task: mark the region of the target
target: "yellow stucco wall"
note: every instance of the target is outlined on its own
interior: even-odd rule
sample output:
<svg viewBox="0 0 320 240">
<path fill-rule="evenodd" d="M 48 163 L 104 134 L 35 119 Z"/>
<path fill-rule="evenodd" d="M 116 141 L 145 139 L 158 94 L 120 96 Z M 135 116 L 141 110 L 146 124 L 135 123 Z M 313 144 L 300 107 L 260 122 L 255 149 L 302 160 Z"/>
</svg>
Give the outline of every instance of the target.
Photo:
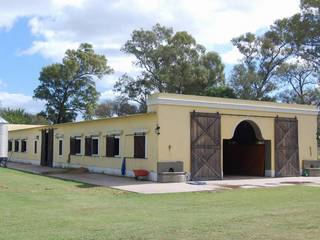
<svg viewBox="0 0 320 240">
<path fill-rule="evenodd" d="M 147 114 L 141 114 L 123 117 L 81 122 L 77 123 L 72 123 L 53 125 L 55 137 L 54 138 L 54 164 L 64 164 L 69 163 L 85 167 L 94 166 L 104 168 L 111 168 L 120 169 L 123 157 L 128 157 L 126 163 L 128 170 L 139 169 L 144 169 L 156 172 L 157 154 L 157 136 L 154 131 L 157 123 L 157 115 L 154 113 Z M 9 134 L 9 139 L 27 139 L 27 152 L 23 153 L 19 152 L 13 152 L 8 154 L 12 159 L 40 161 L 41 143 L 41 130 L 43 127 L 38 128 L 10 131 Z M 106 156 L 106 134 L 116 131 L 121 132 L 120 137 L 120 156 L 112 158 Z M 147 150 L 145 159 L 132 158 L 134 146 L 133 135 L 136 131 L 145 131 Z M 98 136 L 99 140 L 99 156 L 84 156 L 84 149 L 85 145 L 84 140 L 86 136 L 91 136 L 93 135 Z M 70 156 L 70 161 L 68 163 L 70 147 L 70 137 L 81 136 L 81 146 L 82 154 L 78 156 Z M 33 154 L 33 141 L 37 136 L 39 137 L 38 154 Z M 58 150 L 59 139 L 63 140 L 63 153 L 60 157 Z"/>
<path fill-rule="evenodd" d="M 232 138 L 236 127 L 242 120 L 250 120 L 257 124 L 265 140 L 271 140 L 271 170 L 275 169 L 274 136 L 274 117 L 297 117 L 298 121 L 299 143 L 299 152 L 300 166 L 303 159 L 316 159 L 317 153 L 316 131 L 317 127 L 317 119 L 316 115 L 309 115 L 293 113 L 271 112 L 248 110 L 244 110 L 224 109 L 207 107 L 191 106 L 175 105 L 172 100 L 169 104 L 152 104 L 148 107 L 150 111 L 157 111 L 158 115 L 158 122 L 161 128 L 161 133 L 159 137 L 159 146 L 158 157 L 159 161 L 183 161 L 185 170 L 189 172 L 191 163 L 190 156 L 190 112 L 194 111 L 199 112 L 218 113 L 222 114 L 221 119 L 221 145 L 224 139 L 228 139 Z M 172 99 L 178 99 L 204 101 L 238 103 L 258 105 L 267 105 L 275 107 L 315 110 L 314 106 L 280 104 L 273 103 L 214 98 L 194 96 L 186 96 L 171 94 L 155 94 L 150 102 L 154 102 L 157 98 L 162 97 Z M 185 103 L 192 104 L 190 101 Z M 223 114 L 233 114 L 231 115 L 225 115 Z M 221 158 L 223 164 L 223 156 Z M 223 155 L 223 150 L 220 154 Z"/>
<path fill-rule="evenodd" d="M 12 152 L 8 152 L 8 157 L 9 159 L 24 160 L 34 161 L 34 163 L 39 162 L 40 162 L 41 144 L 41 135 L 40 128 L 35 127 L 37 128 L 31 128 L 16 130 L 9 131 L 8 138 L 10 140 L 13 142 L 12 148 Z M 27 147 L 26 152 L 21 152 L 21 140 L 22 140 L 25 139 L 27 143 Z M 14 152 L 15 142 L 14 143 L 15 139 L 19 141 L 19 152 Z M 37 152 L 35 155 L 34 150 L 35 141 L 37 141 Z"/>
<path fill-rule="evenodd" d="M 150 97 L 148 109 L 149 113 L 131 116 L 64 124 L 54 125 L 55 132 L 54 145 L 54 164 L 64 164 L 68 163 L 70 147 L 70 137 L 82 136 L 82 151 L 84 151 L 84 136 L 99 135 L 99 156 L 70 156 L 70 164 L 86 167 L 95 167 L 117 169 L 121 168 L 122 157 L 127 157 L 127 170 L 140 168 L 155 172 L 157 171 L 157 162 L 184 161 L 184 170 L 190 172 L 190 115 L 191 111 L 202 112 L 219 112 L 221 116 L 221 145 L 223 140 L 232 138 L 236 127 L 242 120 L 251 120 L 258 126 L 261 132 L 263 139 L 271 141 L 271 170 L 275 169 L 274 136 L 274 120 L 275 116 L 284 117 L 297 117 L 298 121 L 299 143 L 299 160 L 317 159 L 317 150 L 316 133 L 317 123 L 316 108 L 312 106 L 281 104 L 265 102 L 250 101 L 204 97 L 169 94 L 155 94 Z M 40 161 L 41 143 L 41 127 L 22 130 L 13 130 L 9 132 L 9 139 L 27 139 L 27 153 L 8 153 L 9 158 Z M 133 133 L 139 129 L 146 129 L 147 147 L 147 159 L 133 159 Z M 111 131 L 122 131 L 120 138 L 120 158 L 106 158 L 106 134 Z M 58 139 L 63 139 L 63 156 L 58 155 Z M 160 102 L 161 98 L 184 100 L 176 105 L 174 100 L 168 103 Z M 38 154 L 33 154 L 33 144 L 38 135 Z M 156 135 L 154 131 L 158 123 L 160 127 L 160 135 Z M 233 105 L 241 109 L 232 109 Z M 225 104 L 226 108 L 220 108 Z M 223 164 L 223 156 L 221 158 Z"/>
</svg>

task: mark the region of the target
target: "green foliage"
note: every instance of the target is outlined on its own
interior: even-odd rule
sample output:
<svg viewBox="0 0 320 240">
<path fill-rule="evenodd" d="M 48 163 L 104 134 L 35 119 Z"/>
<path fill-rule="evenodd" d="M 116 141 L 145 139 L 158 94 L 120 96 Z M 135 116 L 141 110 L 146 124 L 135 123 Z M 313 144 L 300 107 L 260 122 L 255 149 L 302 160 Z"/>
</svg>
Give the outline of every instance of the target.
<svg viewBox="0 0 320 240">
<path fill-rule="evenodd" d="M 223 85 L 223 86 L 214 87 L 208 88 L 205 94 L 207 96 L 217 97 L 226 98 L 237 98 L 237 96 L 234 91 L 233 89 L 228 86 Z"/>
<path fill-rule="evenodd" d="M 67 50 L 63 59 L 62 63 L 57 63 L 44 67 L 41 72 L 39 77 L 40 85 L 34 90 L 34 97 L 46 101 L 46 108 L 43 114 L 45 114 L 48 119 L 54 123 L 60 123 L 72 121 L 76 118 L 78 113 L 82 113 L 85 119 L 90 119 L 93 115 L 99 95 L 96 89 L 95 81 L 102 78 L 106 74 L 112 73 L 112 69 L 107 64 L 107 60 L 104 55 L 99 55 L 94 52 L 93 48 L 90 44 L 84 43 L 76 50 Z"/>
<path fill-rule="evenodd" d="M 285 63 L 280 66 L 277 71 L 277 76 L 279 80 L 281 89 L 283 89 L 279 96 L 282 101 L 288 103 L 311 104 L 319 104 L 319 95 L 320 91 L 316 87 L 318 77 L 319 79 L 319 74 L 316 73 L 313 67 L 309 64 L 297 61 L 299 62 L 293 63 Z"/>
<path fill-rule="evenodd" d="M 134 55 L 136 59 L 135 65 L 143 69 L 141 74 L 135 78 L 125 75 L 120 78 L 116 84 L 114 89 L 123 96 L 139 103 L 142 109 L 145 109 L 146 96 L 153 92 L 165 92 L 187 94 L 196 94 L 201 95 L 205 94 L 207 88 L 217 86 L 224 83 L 224 67 L 218 54 L 214 52 L 207 52 L 203 46 L 198 44 L 194 38 L 188 33 L 184 31 L 174 33 L 172 28 L 167 28 L 157 24 L 150 30 L 146 30 L 142 29 L 133 31 L 131 39 L 127 41 L 122 49 L 125 53 Z"/>
<path fill-rule="evenodd" d="M 121 97 L 118 97 L 113 100 L 106 100 L 102 103 L 98 104 L 95 110 L 95 117 L 99 118 L 103 118 L 116 116 L 120 116 L 138 113 L 139 109 L 134 105 L 129 103 L 128 99 L 125 99 Z"/>
<path fill-rule="evenodd" d="M 252 33 L 248 33 L 232 40 L 233 43 L 238 49 L 243 56 L 242 60 L 238 65 L 234 66 L 230 79 L 230 84 L 234 89 L 238 97 L 246 99 L 261 100 L 275 100 L 273 96 L 277 93 L 280 101 L 302 103 L 319 103 L 319 91 L 316 87 L 315 78 L 320 83 L 319 71 L 320 67 L 320 0 L 301 0 L 301 12 L 290 17 L 278 20 L 271 26 L 269 31 L 260 36 L 256 36 Z M 298 59 L 302 60 L 301 63 L 291 64 Z M 286 88 L 279 94 L 278 88 Z"/>
<path fill-rule="evenodd" d="M 49 124 L 47 120 L 45 118 L 38 114 L 39 115 L 34 115 L 26 112 L 24 109 L 20 108 L 19 109 L 3 108 L 4 109 L 0 109 L 0 116 L 5 119 L 8 123 L 13 124 L 27 124 L 44 125 Z"/>
<path fill-rule="evenodd" d="M 293 50 L 289 44 L 287 44 L 284 38 L 281 34 L 281 28 L 268 31 L 261 36 L 255 36 L 254 34 L 250 33 L 245 34 L 233 39 L 232 42 L 238 49 L 243 56 L 241 62 L 233 67 L 232 73 L 230 79 L 230 83 L 239 98 L 255 100 L 270 100 L 272 99 L 270 94 L 277 88 L 276 81 L 274 77 L 277 68 L 291 56 Z"/>
</svg>

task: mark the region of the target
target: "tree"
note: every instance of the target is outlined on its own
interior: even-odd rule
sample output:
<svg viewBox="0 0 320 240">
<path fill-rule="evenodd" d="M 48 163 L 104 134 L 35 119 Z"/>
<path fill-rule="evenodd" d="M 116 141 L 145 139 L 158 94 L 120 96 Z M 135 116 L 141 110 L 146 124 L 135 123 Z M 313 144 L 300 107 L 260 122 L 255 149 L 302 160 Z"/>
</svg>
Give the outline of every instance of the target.
<svg viewBox="0 0 320 240">
<path fill-rule="evenodd" d="M 102 118 L 112 117 L 114 113 L 113 110 L 113 101 L 109 100 L 105 100 L 104 102 L 97 104 L 95 111 L 95 117 Z"/>
<path fill-rule="evenodd" d="M 292 54 L 292 48 L 285 40 L 282 34 L 283 28 L 280 26 L 268 31 L 261 36 L 257 36 L 251 33 L 247 33 L 238 37 L 233 39 L 232 42 L 238 49 L 243 56 L 242 60 L 239 64 L 234 66 L 230 79 L 230 84 L 240 98 L 255 100 L 271 100 L 270 92 L 275 91 L 277 87 L 274 76 L 278 67 L 288 59 Z"/>
<path fill-rule="evenodd" d="M 120 97 L 118 97 L 113 100 L 106 100 L 103 102 L 97 105 L 95 112 L 95 117 L 102 118 L 117 116 L 121 116 L 126 115 L 138 113 L 139 111 L 136 105 L 129 103 L 128 99 Z"/>
<path fill-rule="evenodd" d="M 114 90 L 119 93 L 122 97 L 122 98 L 127 100 L 129 99 L 139 104 L 140 111 L 142 112 L 146 112 L 147 108 L 147 103 L 146 105 L 147 97 L 153 92 L 154 88 L 151 83 L 144 74 L 135 78 L 131 77 L 126 74 L 123 74 L 125 75 L 121 76 L 114 86 Z"/>
<path fill-rule="evenodd" d="M 78 113 L 82 113 L 85 119 L 89 119 L 92 117 L 99 95 L 96 89 L 95 81 L 102 78 L 105 74 L 109 74 L 113 71 L 107 64 L 107 60 L 104 55 L 99 55 L 94 52 L 92 45 L 83 42 L 77 50 L 67 50 L 63 59 L 62 63 L 57 63 L 44 67 L 41 72 L 39 78 L 40 84 L 34 91 L 34 97 L 46 101 L 46 108 L 44 112 L 48 120 L 52 121 L 54 123 L 60 123 L 74 121 L 78 114 Z"/>
<path fill-rule="evenodd" d="M 271 27 L 271 29 L 282 27 L 282 34 L 285 39 L 287 43 L 291 45 L 293 50 L 296 57 L 301 58 L 308 62 L 309 64 L 313 64 L 315 68 L 320 68 L 320 5 L 320 0 L 301 0 L 300 5 L 300 12 L 288 18 L 284 18 L 276 21 Z"/>
<path fill-rule="evenodd" d="M 216 97 L 227 98 L 237 98 L 237 97 L 233 89 L 228 86 L 225 85 L 221 86 L 208 88 L 205 95 L 208 96 Z"/>
<path fill-rule="evenodd" d="M 137 106 L 129 103 L 128 99 L 120 97 L 117 97 L 114 102 L 114 106 L 113 111 L 114 109 L 114 114 L 118 116 L 122 116 L 126 115 L 135 114 L 139 112 Z"/>
<path fill-rule="evenodd" d="M 141 74 L 135 78 L 131 77 L 126 74 L 121 77 L 115 85 L 114 90 L 123 96 L 139 103 L 141 109 L 146 109 L 146 96 L 153 92 L 165 92 L 204 95 L 207 88 L 217 86 L 224 83 L 224 67 L 218 54 L 214 52 L 206 52 L 206 49 L 195 40 L 191 35 L 184 31 L 174 33 L 172 28 L 167 28 L 157 24 L 150 30 L 146 30 L 142 29 L 133 31 L 131 39 L 126 42 L 122 49 L 123 52 L 134 55 L 136 58 L 135 65 L 142 69 Z"/>
<path fill-rule="evenodd" d="M 277 76 L 281 83 L 283 91 L 280 94 L 280 99 L 285 102 L 291 103 L 308 104 L 316 104 L 317 99 L 319 91 L 316 87 L 318 77 L 319 77 L 315 70 L 313 66 L 307 63 L 303 63 L 299 61 L 295 63 L 285 63 L 280 66 L 277 71 Z"/>
<path fill-rule="evenodd" d="M 47 120 L 43 117 L 40 115 L 34 115 L 26 112 L 25 109 L 20 108 L 16 109 L 6 108 L 2 108 L 4 109 L 0 109 L 0 116 L 5 119 L 8 123 L 13 124 L 28 124 L 41 125 L 45 125 L 49 124 Z"/>
</svg>

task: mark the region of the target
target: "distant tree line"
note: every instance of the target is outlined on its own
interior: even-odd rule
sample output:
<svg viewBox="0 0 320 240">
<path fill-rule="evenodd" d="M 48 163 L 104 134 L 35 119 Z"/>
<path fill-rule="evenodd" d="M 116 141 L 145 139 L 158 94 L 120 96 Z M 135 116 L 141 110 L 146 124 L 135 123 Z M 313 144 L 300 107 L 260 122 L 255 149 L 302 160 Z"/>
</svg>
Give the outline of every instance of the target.
<svg viewBox="0 0 320 240">
<path fill-rule="evenodd" d="M 124 53 L 135 57 L 135 65 L 141 69 L 140 75 L 134 76 L 126 73 L 117 80 L 114 86 L 114 91 L 118 97 L 98 102 L 100 94 L 96 89 L 96 82 L 105 76 L 113 73 L 105 56 L 95 53 L 92 45 L 85 43 L 81 44 L 77 50 L 67 50 L 61 63 L 55 63 L 43 68 L 39 78 L 40 84 L 34 91 L 34 98 L 46 101 L 45 109 L 39 115 L 51 123 L 58 123 L 74 121 L 80 113 L 86 119 L 116 116 L 146 111 L 146 99 L 151 93 L 160 92 L 209 96 L 306 104 L 320 104 L 320 93 L 319 89 L 320 79 L 320 0 L 301 0 L 299 13 L 287 18 L 280 19 L 274 22 L 265 33 L 258 35 L 251 33 L 246 33 L 231 40 L 233 44 L 243 56 L 232 69 L 230 75 L 226 80 L 224 66 L 219 55 L 213 51 L 209 51 L 197 42 L 193 36 L 184 31 L 176 32 L 171 28 L 157 24 L 149 30 L 141 29 L 133 31 L 130 38 L 120 50 Z"/>
<path fill-rule="evenodd" d="M 24 109 L 18 108 L 19 109 L 5 108 L 0 108 L 0 117 L 1 117 L 7 121 L 8 123 L 15 124 L 27 124 L 44 125 L 49 123 L 47 119 L 39 114 L 33 114 L 27 113 Z"/>
</svg>

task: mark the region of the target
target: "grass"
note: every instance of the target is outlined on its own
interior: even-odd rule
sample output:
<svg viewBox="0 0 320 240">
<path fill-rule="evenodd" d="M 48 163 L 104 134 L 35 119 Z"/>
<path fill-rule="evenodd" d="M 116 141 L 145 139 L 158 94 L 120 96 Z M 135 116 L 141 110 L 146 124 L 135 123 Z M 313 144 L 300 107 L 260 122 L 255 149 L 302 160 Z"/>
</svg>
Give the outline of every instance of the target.
<svg viewBox="0 0 320 240">
<path fill-rule="evenodd" d="M 215 192 L 144 195 L 119 191 L 75 182 L 67 181 L 25 173 L 8 169 L 0 169 L 0 239 L 51 239 L 162 239 L 235 239 L 239 240 L 244 239 L 283 239 L 319 239 L 320 233 L 320 189 L 315 187 L 298 186 L 261 189 L 249 189 Z"/>
</svg>

